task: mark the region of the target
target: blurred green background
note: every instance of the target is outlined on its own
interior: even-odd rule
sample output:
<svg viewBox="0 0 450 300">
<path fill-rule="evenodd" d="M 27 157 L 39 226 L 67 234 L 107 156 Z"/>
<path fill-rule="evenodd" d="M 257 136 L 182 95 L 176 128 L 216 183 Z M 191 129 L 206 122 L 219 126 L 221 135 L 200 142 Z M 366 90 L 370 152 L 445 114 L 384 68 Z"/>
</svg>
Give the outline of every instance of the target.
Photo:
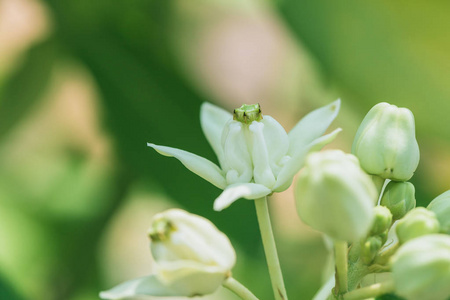
<svg viewBox="0 0 450 300">
<path fill-rule="evenodd" d="M 262 299 L 271 299 L 272 295 L 252 201 L 240 200 L 222 213 L 212 212 L 212 202 L 221 191 L 186 170 L 177 160 L 161 157 L 145 145 L 149 142 L 182 148 L 217 161 L 200 129 L 199 108 L 202 102 L 209 101 L 230 110 L 244 103 L 260 103 L 265 114 L 273 115 L 288 131 L 305 113 L 341 97 L 343 109 L 332 127 L 341 127 L 345 130 L 329 147 L 349 151 L 354 134 L 365 113 L 376 103 L 383 101 L 410 108 L 416 116 L 417 136 L 421 150 L 421 162 L 414 178 L 419 205 L 424 205 L 450 187 L 450 1 L 339 1 L 259 0 L 0 0 L 0 299 L 18 300 L 25 299 L 97 299 L 98 292 L 125 280 L 151 273 L 152 267 L 146 232 L 153 214 L 171 207 L 179 207 L 208 218 L 230 237 L 239 255 L 234 275 Z M 310 299 L 321 284 L 327 253 L 320 235 L 303 225 L 296 214 L 291 189 L 272 198 L 270 202 L 277 243 L 290 299 Z M 225 289 L 204 299 L 237 299 Z"/>
</svg>

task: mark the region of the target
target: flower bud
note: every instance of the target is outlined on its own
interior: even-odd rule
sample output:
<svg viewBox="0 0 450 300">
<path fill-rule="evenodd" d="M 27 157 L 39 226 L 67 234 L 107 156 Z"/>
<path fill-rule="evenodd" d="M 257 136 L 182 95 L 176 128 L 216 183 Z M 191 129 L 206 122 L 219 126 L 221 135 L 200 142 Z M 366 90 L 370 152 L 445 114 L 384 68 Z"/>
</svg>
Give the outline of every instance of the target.
<svg viewBox="0 0 450 300">
<path fill-rule="evenodd" d="M 440 228 L 439 223 L 434 213 L 422 207 L 419 207 L 412 210 L 406 214 L 404 218 L 398 221 L 396 229 L 396 233 L 398 237 L 400 244 L 402 244 L 408 241 L 417 237 L 429 234 L 438 233 Z"/>
<path fill-rule="evenodd" d="M 382 238 L 377 236 L 366 238 L 368 239 L 364 241 L 361 246 L 361 257 L 364 263 L 368 265 L 373 262 L 374 259 L 378 253 L 378 252 L 381 248 L 383 244 Z"/>
<path fill-rule="evenodd" d="M 374 215 L 375 215 L 371 230 L 370 231 L 370 235 L 375 236 L 375 235 L 379 235 L 388 230 L 390 227 L 392 223 L 392 215 L 390 211 L 386 207 L 382 206 L 377 206 L 375 207 L 374 208 Z"/>
<path fill-rule="evenodd" d="M 402 218 L 408 212 L 415 207 L 416 203 L 415 194 L 415 189 L 413 184 L 409 182 L 398 182 L 390 181 L 386 187 L 380 202 L 381 205 L 387 207 L 391 211 L 394 221 Z"/>
<path fill-rule="evenodd" d="M 449 190 L 440 195 L 433 200 L 431 202 L 428 206 L 427 209 L 434 212 L 440 224 L 441 232 L 445 233 L 450 234 L 450 190 Z"/>
<path fill-rule="evenodd" d="M 392 258 L 392 273 L 394 281 L 396 294 L 409 300 L 444 300 L 448 299 L 450 292 L 450 237 L 442 234 L 433 234 L 420 237 L 410 241 L 401 246 Z"/>
<path fill-rule="evenodd" d="M 214 292 L 230 274 L 230 270 L 234 266 L 236 258 L 234 249 L 226 235 L 221 232 L 208 220 L 199 216 L 191 214 L 179 209 L 171 209 L 155 216 L 149 234 L 151 241 L 151 251 L 154 259 L 157 264 L 157 274 L 160 280 L 172 288 L 185 295 L 204 295 Z"/>
<path fill-rule="evenodd" d="M 109 290 L 100 293 L 100 298 L 111 300 L 127 299 L 143 296 L 150 296 L 167 297 L 172 296 L 191 297 L 210 294 L 217 290 L 231 274 L 231 268 L 235 265 L 236 254 L 228 238 L 221 232 L 207 219 L 178 209 L 170 209 L 155 216 L 149 231 L 151 242 L 150 248 L 154 259 L 156 272 L 148 276 L 133 279 L 122 283 Z"/>
<path fill-rule="evenodd" d="M 379 103 L 370 110 L 362 122 L 356 134 L 352 147 L 352 153 L 358 157 L 362 168 L 370 174 L 374 174 L 386 179 L 398 181 L 406 181 L 410 179 L 416 169 L 419 162 L 419 148 L 415 136 L 415 131 L 414 116 L 410 110 L 385 103 Z"/>
<path fill-rule="evenodd" d="M 356 241 L 368 233 L 374 217 L 373 207 L 376 201 L 377 195 L 376 189 L 370 178 L 360 167 L 356 157 L 338 150 L 330 150 L 311 154 L 307 157 L 305 167 L 298 179 L 295 194 L 298 214 L 303 221 L 315 229 L 321 231 L 336 240 L 349 241 Z"/>
</svg>

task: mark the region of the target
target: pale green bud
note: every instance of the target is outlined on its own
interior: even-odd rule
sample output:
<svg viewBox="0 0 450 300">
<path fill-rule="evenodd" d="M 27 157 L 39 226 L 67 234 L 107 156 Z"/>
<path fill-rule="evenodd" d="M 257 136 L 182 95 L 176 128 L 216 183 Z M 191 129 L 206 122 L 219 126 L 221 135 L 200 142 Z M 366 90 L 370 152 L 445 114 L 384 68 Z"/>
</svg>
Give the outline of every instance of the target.
<svg viewBox="0 0 450 300">
<path fill-rule="evenodd" d="M 407 181 L 412 177 L 418 165 L 420 156 L 418 144 L 415 137 L 415 129 L 414 116 L 410 110 L 385 103 L 379 103 L 370 110 L 362 122 L 356 134 L 352 147 L 352 153 L 358 157 L 362 168 L 370 174 L 374 174 L 386 179 L 398 181 Z"/>
<path fill-rule="evenodd" d="M 389 229 L 392 223 L 392 215 L 388 208 L 387 208 L 383 206 L 378 206 L 374 207 L 374 215 L 375 215 L 371 230 L 370 231 L 370 235 L 374 236 L 377 235 L 381 234 Z"/>
<path fill-rule="evenodd" d="M 428 206 L 427 209 L 434 212 L 440 224 L 441 230 L 441 232 L 445 233 L 450 234 L 450 190 L 449 190 L 440 195 L 433 200 L 431 202 Z"/>
<path fill-rule="evenodd" d="M 361 247 L 361 257 L 364 263 L 368 265 L 373 262 L 374 259 L 383 245 L 383 241 L 381 237 L 376 236 L 372 236 L 372 237 L 367 238 L 367 240 L 363 241 Z"/>
<path fill-rule="evenodd" d="M 386 187 L 380 202 L 381 205 L 387 207 L 391 211 L 394 221 L 402 218 L 408 212 L 416 206 L 415 191 L 414 185 L 409 182 L 398 182 L 390 181 Z"/>
<path fill-rule="evenodd" d="M 330 150 L 311 154 L 307 157 L 305 166 L 297 181 L 295 193 L 298 214 L 305 223 L 337 240 L 348 241 L 355 241 L 367 235 L 373 220 L 374 214 L 373 209 L 377 196 L 376 188 L 370 178 L 360 167 L 356 157 L 338 150 Z"/>
<path fill-rule="evenodd" d="M 208 220 L 204 218 L 179 209 L 170 209 L 155 216 L 149 230 L 150 244 L 152 255 L 157 265 L 157 277 L 169 287 L 181 295 L 204 295 L 214 292 L 230 274 L 230 270 L 234 266 L 236 258 L 235 252 L 227 236 L 221 232 Z"/>
<path fill-rule="evenodd" d="M 254 121 L 259 121 L 263 118 L 259 104 L 254 104 L 250 105 L 244 104 L 239 108 L 235 109 L 233 115 L 233 119 L 242 123 L 249 124 L 250 124 Z"/>
<path fill-rule="evenodd" d="M 231 269 L 234 265 L 236 260 L 236 254 L 227 236 L 221 232 L 208 220 L 204 218 L 179 209 L 171 209 L 156 215 L 153 219 L 149 234 L 151 241 L 150 247 L 155 263 L 155 273 L 124 282 L 106 291 L 100 292 L 100 298 L 111 300 L 128 299 L 145 296 L 168 297 L 192 297 L 210 294 L 216 291 L 231 274 Z"/>
<path fill-rule="evenodd" d="M 402 244 L 408 241 L 417 237 L 429 234 L 438 233 L 440 228 L 439 223 L 434 213 L 422 207 L 419 207 L 412 210 L 406 214 L 404 218 L 398 221 L 396 228 L 396 233 L 398 237 L 400 244 Z"/>
<path fill-rule="evenodd" d="M 433 234 L 420 237 L 410 241 L 401 246 L 392 258 L 392 273 L 394 281 L 396 294 L 409 300 L 444 300 L 448 299 L 450 292 L 450 237 L 442 234 Z"/>
</svg>

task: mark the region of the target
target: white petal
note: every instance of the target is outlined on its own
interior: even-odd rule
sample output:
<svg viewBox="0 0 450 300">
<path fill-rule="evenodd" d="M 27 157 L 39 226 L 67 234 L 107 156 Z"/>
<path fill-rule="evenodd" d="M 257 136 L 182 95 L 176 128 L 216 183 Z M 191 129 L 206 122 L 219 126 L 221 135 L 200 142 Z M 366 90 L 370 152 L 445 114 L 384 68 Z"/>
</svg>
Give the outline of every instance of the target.
<svg viewBox="0 0 450 300">
<path fill-rule="evenodd" d="M 285 157 L 288 151 L 289 147 L 289 139 L 287 134 L 283 127 L 273 118 L 270 116 L 264 115 L 263 120 L 259 121 L 264 124 L 264 131 L 263 131 L 267 149 L 269 156 L 270 165 L 273 173 L 276 175 L 278 174 L 281 168 L 280 163 L 283 157 Z"/>
<path fill-rule="evenodd" d="M 226 188 L 219 197 L 215 200 L 214 205 L 214 210 L 220 211 L 229 206 L 234 202 L 240 198 L 255 199 L 263 197 L 273 192 L 268 188 L 263 185 L 259 184 L 251 183 L 246 183 L 242 184 L 238 183 L 238 184 L 231 185 Z"/>
<path fill-rule="evenodd" d="M 294 156 L 296 151 L 300 148 L 303 148 L 307 145 L 311 143 L 316 139 L 323 135 L 326 130 L 337 115 L 339 111 L 340 107 L 340 98 L 330 104 L 315 110 L 308 114 L 296 124 L 294 128 L 290 131 L 288 135 L 290 144 L 288 153 L 290 156 Z"/>
<path fill-rule="evenodd" d="M 200 112 L 200 120 L 202 129 L 208 141 L 212 147 L 218 158 L 221 165 L 223 164 L 223 149 L 221 143 L 221 139 L 222 133 L 226 123 L 233 118 L 232 114 L 221 108 L 212 104 L 206 102 L 202 104 Z"/>
<path fill-rule="evenodd" d="M 249 182 L 253 176 L 252 164 L 246 139 L 243 124 L 237 121 L 230 121 L 226 126 L 222 139 L 224 153 L 226 172 L 226 178 L 227 184 L 242 183 Z"/>
<path fill-rule="evenodd" d="M 230 271 L 230 269 L 225 269 L 216 265 L 205 265 L 194 261 L 186 260 L 177 260 L 179 261 L 167 262 L 158 262 L 157 269 L 158 278 L 173 290 L 182 295 L 194 296 L 197 295 L 205 295 L 213 293 L 223 283 Z"/>
<path fill-rule="evenodd" d="M 166 156 L 173 157 L 177 158 L 185 167 L 199 176 L 208 181 L 217 187 L 223 189 L 226 187 L 226 182 L 222 172 L 219 167 L 210 161 L 204 158 L 186 151 L 174 148 L 152 144 L 148 143 L 147 145 L 155 149 L 159 153 Z"/>
<path fill-rule="evenodd" d="M 275 183 L 275 177 L 271 169 L 266 141 L 263 133 L 265 125 L 261 122 L 254 121 L 249 127 L 251 133 L 252 139 L 252 160 L 254 168 L 253 172 L 253 176 L 255 183 L 264 185 L 270 189 Z"/>
<path fill-rule="evenodd" d="M 105 299 L 112 299 L 110 300 L 128 298 L 145 295 L 156 296 L 190 296 L 188 295 L 184 295 L 177 292 L 161 282 L 155 275 L 152 275 L 140 278 L 139 278 L 124 282 L 113 288 L 107 291 L 100 292 L 100 298 Z"/>
<path fill-rule="evenodd" d="M 332 141 L 342 129 L 339 128 L 326 135 L 320 137 L 316 139 L 311 143 L 305 147 L 298 149 L 293 157 L 288 161 L 280 172 L 277 178 L 277 182 L 273 188 L 273 191 L 277 192 L 281 192 L 289 187 L 295 175 L 303 166 L 305 162 L 306 155 L 310 152 L 320 150 L 324 146 Z"/>
</svg>

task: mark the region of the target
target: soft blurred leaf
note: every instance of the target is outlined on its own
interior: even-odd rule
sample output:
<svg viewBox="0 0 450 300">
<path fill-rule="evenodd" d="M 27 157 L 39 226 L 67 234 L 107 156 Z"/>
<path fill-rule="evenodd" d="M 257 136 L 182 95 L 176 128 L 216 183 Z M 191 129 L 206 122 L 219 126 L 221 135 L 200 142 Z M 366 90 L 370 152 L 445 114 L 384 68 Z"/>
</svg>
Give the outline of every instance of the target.
<svg viewBox="0 0 450 300">
<path fill-rule="evenodd" d="M 56 48 L 54 43 L 50 41 L 46 41 L 35 46 L 28 50 L 17 68 L 0 87 L 0 138 L 2 137 L 31 111 L 42 97 L 47 88 L 56 56 Z"/>
<path fill-rule="evenodd" d="M 22 300 L 23 298 L 18 295 L 13 289 L 8 282 L 7 282 L 3 280 L 5 278 L 0 277 L 0 299 L 17 300 Z"/>
</svg>

